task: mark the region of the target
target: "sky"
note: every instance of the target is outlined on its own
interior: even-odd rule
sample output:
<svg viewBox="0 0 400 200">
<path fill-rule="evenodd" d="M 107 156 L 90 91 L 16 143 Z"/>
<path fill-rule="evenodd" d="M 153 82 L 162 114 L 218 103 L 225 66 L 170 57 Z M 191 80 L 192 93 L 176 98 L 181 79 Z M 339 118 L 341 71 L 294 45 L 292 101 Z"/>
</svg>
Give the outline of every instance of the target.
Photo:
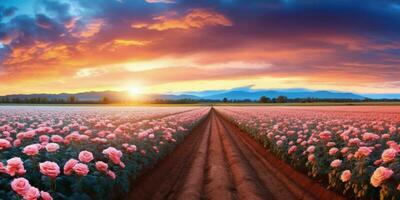
<svg viewBox="0 0 400 200">
<path fill-rule="evenodd" d="M 305 88 L 319 90 L 336 90 L 360 93 L 400 93 L 400 2 L 395 0 L 226 0 L 58 0 L 0 0 L 0 95 L 20 93 L 51 93 L 114 90 L 140 90 L 147 93 L 163 93 L 235 88 L 250 85 L 255 89 L 268 88 Z"/>
</svg>

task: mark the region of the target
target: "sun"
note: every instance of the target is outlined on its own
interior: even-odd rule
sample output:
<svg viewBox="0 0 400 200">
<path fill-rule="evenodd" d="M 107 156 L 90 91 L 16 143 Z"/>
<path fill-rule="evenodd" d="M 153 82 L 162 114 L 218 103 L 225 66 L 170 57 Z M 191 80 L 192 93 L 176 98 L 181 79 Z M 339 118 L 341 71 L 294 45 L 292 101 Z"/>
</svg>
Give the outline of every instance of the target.
<svg viewBox="0 0 400 200">
<path fill-rule="evenodd" d="M 130 94 L 131 95 L 136 97 L 141 95 L 144 92 L 142 87 L 138 86 L 131 86 L 128 90 Z"/>
</svg>

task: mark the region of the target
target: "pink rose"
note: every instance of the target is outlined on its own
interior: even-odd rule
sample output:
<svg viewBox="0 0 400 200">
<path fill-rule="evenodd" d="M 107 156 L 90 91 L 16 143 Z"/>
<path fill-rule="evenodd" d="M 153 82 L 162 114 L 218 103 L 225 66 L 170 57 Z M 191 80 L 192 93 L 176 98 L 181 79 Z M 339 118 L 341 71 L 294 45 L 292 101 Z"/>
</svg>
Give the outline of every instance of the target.
<svg viewBox="0 0 400 200">
<path fill-rule="evenodd" d="M 369 155 L 372 151 L 370 148 L 366 147 L 359 147 L 359 148 L 355 154 L 354 156 L 357 158 L 359 158 L 369 156 Z"/>
<path fill-rule="evenodd" d="M 315 161 L 315 157 L 314 154 L 310 154 L 308 157 L 308 161 L 311 162 Z"/>
<path fill-rule="evenodd" d="M 80 152 L 78 157 L 81 162 L 88 163 L 94 159 L 93 156 L 94 155 L 90 152 L 88 151 L 82 151 Z"/>
<path fill-rule="evenodd" d="M 43 200 L 53 200 L 53 199 L 49 193 L 44 191 L 42 191 L 41 190 L 40 195 Z"/>
<path fill-rule="evenodd" d="M 391 169 L 387 168 L 381 166 L 376 169 L 371 177 L 370 181 L 373 186 L 376 187 L 380 186 L 382 183 L 384 181 L 388 179 L 392 176 L 393 172 Z"/>
<path fill-rule="evenodd" d="M 288 151 L 289 156 L 290 155 L 294 153 L 297 149 L 297 146 L 291 146 Z"/>
<path fill-rule="evenodd" d="M 89 170 L 87 165 L 82 163 L 80 163 L 76 164 L 73 168 L 74 172 L 79 176 L 86 176 L 88 174 Z"/>
<path fill-rule="evenodd" d="M 40 145 L 38 144 L 32 144 L 24 147 L 22 152 L 27 155 L 31 156 L 36 155 L 38 154 L 40 149 Z"/>
<path fill-rule="evenodd" d="M 49 137 L 46 135 L 41 135 L 40 137 L 39 135 L 39 140 L 41 143 L 46 142 L 50 141 L 49 140 Z"/>
<path fill-rule="evenodd" d="M 71 175 L 74 166 L 79 163 L 79 161 L 74 159 L 71 159 L 67 161 L 64 166 L 64 174 L 69 175 Z"/>
<path fill-rule="evenodd" d="M 6 172 L 11 176 L 15 176 L 15 174 L 21 175 L 25 174 L 26 171 L 24 167 L 23 162 L 20 157 L 15 157 L 8 160 L 7 161 Z"/>
<path fill-rule="evenodd" d="M 0 139 L 0 150 L 6 149 L 11 147 L 11 145 L 10 141 L 9 141 L 5 139 Z"/>
<path fill-rule="evenodd" d="M 25 194 L 27 190 L 32 186 L 30 185 L 28 180 L 24 178 L 17 178 L 15 179 L 11 182 L 11 186 L 13 190 L 17 193 L 22 196 L 23 195 Z"/>
<path fill-rule="evenodd" d="M 394 159 L 397 155 L 397 151 L 394 149 L 390 149 L 392 148 L 388 149 L 387 149 L 384 151 L 383 152 L 381 156 L 382 159 L 384 163 L 390 162 L 390 161 L 394 160 Z"/>
<path fill-rule="evenodd" d="M 331 132 L 329 131 L 324 131 L 320 133 L 319 136 L 321 139 L 325 140 L 329 140 L 331 137 Z"/>
<path fill-rule="evenodd" d="M 45 175 L 50 177 L 51 178 L 56 178 L 60 173 L 60 169 L 58 165 L 54 162 L 47 161 L 43 163 L 39 163 L 40 172 Z"/>
<path fill-rule="evenodd" d="M 16 147 L 19 147 L 21 144 L 22 143 L 20 139 L 17 139 L 13 141 L 13 145 Z"/>
<path fill-rule="evenodd" d="M 48 153 L 49 152 L 55 152 L 60 148 L 58 144 L 56 143 L 48 143 L 45 147 Z"/>
<path fill-rule="evenodd" d="M 336 159 L 332 161 L 330 165 L 330 166 L 335 168 L 339 167 L 342 163 L 342 160 Z"/>
<path fill-rule="evenodd" d="M 58 135 L 52 135 L 51 137 L 51 141 L 55 143 L 63 143 L 64 140 L 63 137 L 62 137 Z"/>
<path fill-rule="evenodd" d="M 374 161 L 374 165 L 377 166 L 381 165 L 381 164 L 383 160 L 381 159 L 377 159 L 379 160 Z"/>
<path fill-rule="evenodd" d="M 329 155 L 334 155 L 340 150 L 337 148 L 331 148 L 329 151 Z"/>
<path fill-rule="evenodd" d="M 115 164 L 120 164 L 121 160 L 120 159 L 122 156 L 122 152 L 118 150 L 113 147 L 108 147 L 107 149 L 103 150 L 103 154 L 107 155 L 111 161 Z"/>
<path fill-rule="evenodd" d="M 115 173 L 113 171 L 109 170 L 107 173 L 107 175 L 111 177 L 113 179 L 117 178 L 116 177 Z"/>
<path fill-rule="evenodd" d="M 350 180 L 352 174 L 351 174 L 350 170 L 346 170 L 342 172 L 341 177 L 342 182 L 346 182 Z"/>
<path fill-rule="evenodd" d="M 345 147 L 341 149 L 341 153 L 344 154 L 346 154 L 349 150 L 349 148 L 347 147 Z"/>
<path fill-rule="evenodd" d="M 99 171 L 103 172 L 107 172 L 108 168 L 108 167 L 107 163 L 106 163 L 102 161 L 97 161 L 95 164 L 96 169 Z"/>
<path fill-rule="evenodd" d="M 40 193 L 38 189 L 34 187 L 30 187 L 23 196 L 24 199 L 27 200 L 36 200 L 40 197 Z"/>
<path fill-rule="evenodd" d="M 315 149 L 315 146 L 309 146 L 306 151 L 310 153 L 314 153 Z"/>
</svg>

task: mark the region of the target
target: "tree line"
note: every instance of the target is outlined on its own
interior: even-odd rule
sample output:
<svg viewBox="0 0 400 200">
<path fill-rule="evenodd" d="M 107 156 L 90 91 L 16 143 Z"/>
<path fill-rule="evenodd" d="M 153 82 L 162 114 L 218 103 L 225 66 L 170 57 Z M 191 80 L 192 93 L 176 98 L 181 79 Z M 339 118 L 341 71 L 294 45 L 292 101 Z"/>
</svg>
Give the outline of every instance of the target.
<svg viewBox="0 0 400 200">
<path fill-rule="evenodd" d="M 390 102 L 398 102 L 400 99 L 367 99 L 369 98 L 361 99 L 348 99 L 326 98 L 289 98 L 285 96 L 280 96 L 272 98 L 265 96 L 261 96 L 258 100 L 246 99 L 232 99 L 224 98 L 220 100 L 202 99 L 190 99 L 186 98 L 182 99 L 158 99 L 142 101 L 137 103 L 164 104 L 184 104 L 207 103 L 216 103 L 220 102 L 227 103 L 302 103 L 325 102 Z M 15 97 L 13 98 L 7 96 L 3 97 L 0 97 L 0 103 L 10 103 L 35 104 L 99 104 L 122 103 L 135 103 L 131 102 L 112 100 L 108 97 L 103 97 L 99 100 L 80 100 L 75 96 L 72 95 L 66 98 L 48 98 L 44 97 L 22 98 Z"/>
</svg>

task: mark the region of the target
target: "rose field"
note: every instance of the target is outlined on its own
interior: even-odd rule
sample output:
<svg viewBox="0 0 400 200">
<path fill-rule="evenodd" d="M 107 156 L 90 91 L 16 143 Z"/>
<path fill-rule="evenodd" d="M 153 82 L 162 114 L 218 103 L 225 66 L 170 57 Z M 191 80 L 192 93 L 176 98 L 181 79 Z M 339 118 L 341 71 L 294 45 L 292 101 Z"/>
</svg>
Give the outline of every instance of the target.
<svg viewBox="0 0 400 200">
<path fill-rule="evenodd" d="M 346 198 L 353 199 L 359 198 L 364 199 L 400 199 L 400 160 L 399 156 L 400 148 L 400 107 L 390 106 L 352 106 L 310 107 L 256 107 L 220 107 L 216 109 L 228 119 L 250 135 L 276 156 L 298 170 L 303 172 L 314 178 L 330 189 L 338 193 L 342 193 Z"/>
<path fill-rule="evenodd" d="M 0 107 L 0 177 L 0 199 L 113 199 L 119 198 L 130 190 L 130 182 L 145 168 L 152 165 L 171 151 L 176 145 L 182 141 L 186 134 L 209 113 L 210 108 L 204 107 L 101 107 L 66 106 L 62 107 L 18 106 L 10 107 Z"/>
<path fill-rule="evenodd" d="M 130 199 L 264 199 L 268 197 L 272 199 L 400 199 L 400 107 L 394 106 L 219 106 L 215 107 L 197 106 L 177 107 L 173 106 L 155 107 L 101 106 L 0 106 L 0 199 L 48 200 L 53 199 L 102 199 L 107 200 Z"/>
</svg>

